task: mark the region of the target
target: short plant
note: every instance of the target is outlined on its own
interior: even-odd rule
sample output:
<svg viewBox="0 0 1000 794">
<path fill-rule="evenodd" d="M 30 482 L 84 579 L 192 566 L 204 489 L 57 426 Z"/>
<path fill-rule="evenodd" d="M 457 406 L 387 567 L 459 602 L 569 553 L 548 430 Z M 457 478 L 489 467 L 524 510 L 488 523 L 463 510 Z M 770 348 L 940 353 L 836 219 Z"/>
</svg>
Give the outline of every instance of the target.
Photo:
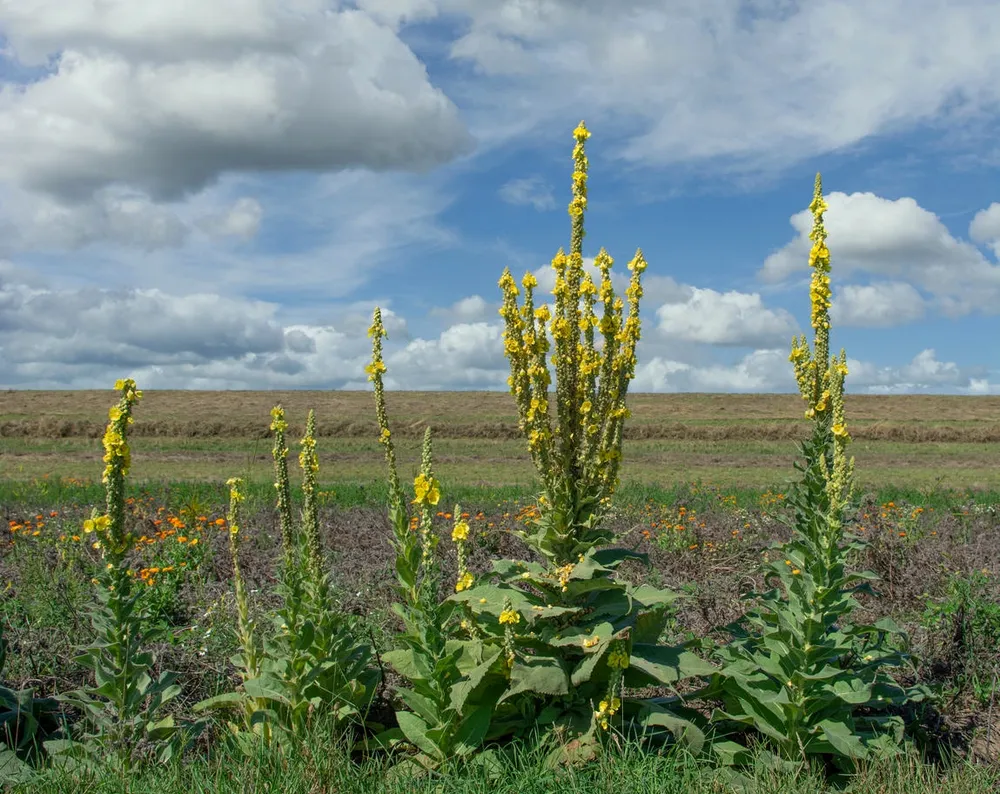
<svg viewBox="0 0 1000 794">
<path fill-rule="evenodd" d="M 297 530 L 292 519 L 285 436 L 287 426 L 281 406 L 272 409 L 277 501 L 282 540 L 282 558 L 277 592 L 283 602 L 275 614 L 276 631 L 269 637 L 261 639 L 253 629 L 238 563 L 236 515 L 230 514 L 230 532 L 239 619 L 238 629 L 241 653 L 233 660 L 242 674 L 242 692 L 227 693 L 196 704 L 198 710 L 239 705 L 245 716 L 244 726 L 267 742 L 277 739 L 284 743 L 305 734 L 318 711 L 341 727 L 363 723 L 380 679 L 380 671 L 371 665 L 372 647 L 356 639 L 354 625 L 334 601 L 319 534 L 316 477 L 319 467 L 316 451 L 314 412 L 310 411 L 299 458 L 303 473 L 302 531 Z M 244 497 L 235 479 L 230 504 L 238 504 Z M 238 734 L 240 726 L 230 726 Z"/>
<path fill-rule="evenodd" d="M 857 591 L 871 592 L 868 582 L 875 574 L 848 572 L 849 557 L 865 547 L 858 538 L 845 532 L 845 514 L 851 498 L 853 461 L 845 456 L 849 438 L 844 412 L 844 379 L 847 374 L 846 355 L 829 356 L 830 263 L 822 219 L 825 208 L 818 174 L 811 208 L 814 218 L 810 264 L 813 269 L 811 322 L 816 338 L 811 352 L 804 336 L 794 341 L 790 358 L 814 431 L 801 447 L 804 463 L 795 465 L 802 475 L 785 500 L 792 513 L 792 540 L 778 547 L 765 568 L 765 579 L 774 588 L 749 595 L 759 599 L 758 606 L 729 628 L 734 640 L 717 654 L 724 665 L 703 695 L 720 699 L 724 707 L 715 714 L 724 735 L 726 723 L 753 727 L 779 762 L 793 763 L 831 759 L 848 763 L 867 757 L 872 750 L 893 751 L 903 736 L 902 718 L 886 714 L 886 706 L 901 705 L 908 696 L 884 671 L 907 659 L 888 639 L 902 632 L 886 619 L 873 625 L 854 625 L 850 621 Z M 725 762 L 740 765 L 751 756 L 745 745 L 719 739 L 713 749 Z"/>
<path fill-rule="evenodd" d="M 60 704 L 55 698 L 35 697 L 33 689 L 14 690 L 0 685 L 0 761 L 0 784 L 19 781 L 30 775 L 29 763 L 37 761 L 42 755 L 42 743 L 55 737 L 62 731 L 64 721 Z M 7 653 L 7 640 L 0 628 L 0 671 L 4 669 Z"/>
<path fill-rule="evenodd" d="M 938 599 L 929 599 L 921 620 L 924 627 L 934 632 L 945 632 L 948 638 L 933 650 L 952 663 L 952 678 L 957 684 L 958 692 L 970 691 L 980 707 L 987 707 L 997 695 L 996 683 L 1000 665 L 1000 604 L 997 585 L 991 580 L 986 571 L 974 571 L 969 574 L 953 573 L 949 578 L 945 595 Z"/>
<path fill-rule="evenodd" d="M 94 514 L 84 524 L 85 533 L 96 538 L 93 545 L 100 550 L 104 565 L 95 580 L 98 603 L 91 614 L 95 639 L 76 659 L 94 675 L 94 685 L 60 696 L 61 700 L 79 709 L 83 719 L 72 728 L 73 740 L 56 740 L 45 744 L 50 751 L 86 765 L 105 753 L 114 759 L 118 768 L 126 772 L 132 765 L 134 752 L 142 741 L 158 747 L 161 761 L 173 756 L 181 735 L 172 715 L 164 715 L 164 707 L 181 692 L 174 673 L 165 671 L 153 678 L 154 655 L 143 647 L 157 639 L 159 631 L 149 625 L 143 603 L 143 588 L 136 586 L 125 559 L 136 540 L 125 524 L 125 481 L 132 461 L 127 436 L 134 405 L 142 396 L 130 378 L 114 384 L 122 397 L 109 411 L 109 423 L 103 439 L 105 468 L 102 479 L 106 492 L 106 511 Z"/>
</svg>

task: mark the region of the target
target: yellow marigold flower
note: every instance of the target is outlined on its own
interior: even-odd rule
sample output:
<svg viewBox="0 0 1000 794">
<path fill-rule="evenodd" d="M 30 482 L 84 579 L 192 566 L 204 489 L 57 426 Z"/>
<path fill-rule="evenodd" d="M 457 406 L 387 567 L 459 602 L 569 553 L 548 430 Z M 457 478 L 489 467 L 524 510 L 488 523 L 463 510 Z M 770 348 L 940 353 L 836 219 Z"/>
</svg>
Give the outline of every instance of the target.
<svg viewBox="0 0 1000 794">
<path fill-rule="evenodd" d="M 455 585 L 456 592 L 461 592 L 471 587 L 474 582 L 474 578 L 472 572 L 464 572 L 458 579 Z"/>
<path fill-rule="evenodd" d="M 519 623 L 521 618 L 520 613 L 512 609 L 508 608 L 508 609 L 503 610 L 499 616 L 499 624 L 507 624 L 514 625 Z"/>
<path fill-rule="evenodd" d="M 465 521 L 459 521 L 454 527 L 451 535 L 452 541 L 456 543 L 468 540 L 469 530 L 469 524 Z"/>
</svg>

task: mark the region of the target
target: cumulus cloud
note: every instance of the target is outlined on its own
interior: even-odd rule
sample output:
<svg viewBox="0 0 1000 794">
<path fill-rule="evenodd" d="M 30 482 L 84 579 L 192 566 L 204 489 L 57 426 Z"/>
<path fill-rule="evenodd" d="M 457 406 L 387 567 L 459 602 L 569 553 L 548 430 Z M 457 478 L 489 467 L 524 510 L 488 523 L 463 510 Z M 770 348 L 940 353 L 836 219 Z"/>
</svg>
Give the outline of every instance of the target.
<svg viewBox="0 0 1000 794">
<path fill-rule="evenodd" d="M 491 306 L 479 294 L 461 299 L 447 308 L 434 307 L 430 310 L 431 315 L 450 321 L 456 321 L 460 323 L 472 323 L 484 320 L 490 313 Z"/>
<path fill-rule="evenodd" d="M 689 298 L 684 303 L 666 303 L 657 309 L 658 328 L 664 335 L 685 341 L 714 345 L 766 348 L 784 343 L 797 333 L 798 326 L 794 318 L 784 309 L 773 310 L 765 308 L 760 295 L 756 293 L 748 294 L 735 291 L 720 293 L 710 289 L 691 288 Z"/>
<path fill-rule="evenodd" d="M 175 199 L 206 187 L 228 171 L 328 170 L 352 167 L 422 171 L 469 152 L 472 142 L 452 102 L 430 83 L 424 66 L 394 32 L 356 9 L 331 11 L 320 0 L 226 0 L 210 3 L 147 2 L 67 0 L 56 5 L 44 0 L 23 0 L 0 7 L 0 21 L 12 52 L 23 63 L 45 64 L 52 57 L 52 68 L 36 82 L 0 89 L 0 153 L 0 178 L 26 188 L 77 201 L 110 184 L 125 183 L 158 200 Z"/>
<path fill-rule="evenodd" d="M 898 282 L 884 282 L 865 286 L 847 285 L 838 290 L 831 307 L 831 319 L 837 326 L 858 327 L 887 327 L 901 325 L 923 318 L 925 311 L 925 302 L 919 291 L 909 284 Z"/>
<path fill-rule="evenodd" d="M 449 54 L 472 65 L 475 78 L 448 81 L 449 95 L 461 101 L 479 139 L 489 145 L 527 134 L 552 136 L 586 103 L 589 120 L 629 117 L 640 130 L 621 145 L 620 156 L 642 165 L 711 161 L 721 169 L 761 170 L 779 168 L 821 153 L 841 150 L 875 135 L 894 132 L 932 120 L 945 127 L 994 110 L 1000 96 L 1000 54 L 993 43 L 1000 12 L 992 0 L 926 0 L 915 15 L 910 0 L 845 0 L 836 4 L 738 3 L 727 0 L 679 0 L 667 6 L 659 0 L 549 0 L 544 3 L 498 0 L 359 0 L 359 4 L 398 24 L 446 13 L 464 16 L 469 21 L 460 38 L 450 44 Z M 823 31 L 824 47 L 812 46 L 817 30 Z M 938 117 L 947 106 L 948 120 Z"/>
<path fill-rule="evenodd" d="M 500 188 L 499 194 L 502 200 L 513 205 L 529 205 L 540 211 L 552 209 L 556 206 L 551 187 L 540 177 L 535 176 L 510 180 Z"/>
<path fill-rule="evenodd" d="M 261 205 L 256 199 L 249 197 L 240 197 L 229 210 L 223 213 L 213 213 L 200 221 L 199 226 L 208 234 L 226 237 L 236 237 L 244 239 L 250 239 L 256 235 L 260 225 L 263 212 Z"/>
<path fill-rule="evenodd" d="M 795 389 L 793 374 L 789 364 L 787 351 L 776 349 L 764 349 L 751 352 L 733 365 L 710 364 L 699 366 L 660 357 L 639 364 L 631 390 L 638 392 L 787 392 Z"/>
<path fill-rule="evenodd" d="M 850 389 L 864 390 L 870 393 L 901 393 L 957 391 L 970 388 L 973 379 L 955 363 L 938 361 L 934 349 L 925 349 L 916 355 L 908 364 L 901 366 L 878 366 L 869 362 L 848 360 L 849 373 L 848 380 Z"/>
<path fill-rule="evenodd" d="M 970 238 L 976 242 L 991 247 L 995 256 L 1000 260 L 1000 203 L 994 202 L 987 209 L 981 210 L 974 216 L 969 229 Z"/>
<path fill-rule="evenodd" d="M 949 316 L 958 316 L 976 311 L 994 313 L 1000 305 L 1000 266 L 990 263 L 973 243 L 954 238 L 936 215 L 921 207 L 911 198 L 888 200 L 869 193 L 846 194 L 834 192 L 825 197 L 829 208 L 824 220 L 835 266 L 841 278 L 857 273 L 910 282 L 930 295 L 936 308 Z M 804 209 L 789 220 L 798 234 L 791 242 L 768 257 L 758 275 L 766 281 L 777 282 L 808 270 L 808 255 L 812 244 L 808 236 L 812 226 L 812 214 Z M 991 227 L 989 219 L 979 219 L 976 233 L 985 234 Z M 863 293 L 874 300 L 878 292 Z"/>
</svg>

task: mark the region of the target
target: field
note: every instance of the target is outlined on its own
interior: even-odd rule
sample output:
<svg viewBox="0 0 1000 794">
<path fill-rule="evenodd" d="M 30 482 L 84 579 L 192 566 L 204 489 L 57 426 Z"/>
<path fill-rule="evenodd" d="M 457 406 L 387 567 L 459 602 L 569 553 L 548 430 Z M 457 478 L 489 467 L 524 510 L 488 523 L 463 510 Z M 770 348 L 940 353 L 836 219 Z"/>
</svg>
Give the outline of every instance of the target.
<svg viewBox="0 0 1000 794">
<path fill-rule="evenodd" d="M 370 392 L 215 392 L 149 391 L 132 429 L 135 478 L 148 481 L 220 481 L 236 473 L 260 484 L 272 478 L 267 437 L 270 407 L 280 401 L 288 412 L 293 439 L 301 437 L 306 410 L 315 408 L 323 476 L 330 481 L 369 482 L 382 479 L 383 465 Z M 669 487 L 697 480 L 721 486 L 777 487 L 789 477 L 789 457 L 808 426 L 799 395 L 738 395 L 634 394 L 627 400 L 633 414 L 626 427 L 622 480 Z M 859 485 L 877 488 L 905 483 L 911 489 L 1000 489 L 1000 397 L 902 396 L 847 396 L 846 410 L 851 418 Z M 391 392 L 386 395 L 389 414 L 408 419 L 395 430 L 403 460 L 416 461 L 425 426 L 432 427 L 440 475 L 452 485 L 487 486 L 527 485 L 535 474 L 517 427 L 515 405 L 509 394 L 484 392 Z M 107 392 L 11 392 L 0 398 L 0 480 L 29 481 L 42 476 L 93 479 L 93 463 L 106 424 Z"/>
<path fill-rule="evenodd" d="M 266 420 L 271 406 L 280 400 L 289 411 L 291 440 L 302 436 L 301 418 L 309 406 L 317 408 L 322 506 L 319 523 L 343 609 L 357 616 L 382 651 L 392 646 L 393 554 L 385 508 L 384 467 L 370 393 L 258 393 L 148 392 L 136 412 L 128 522 L 149 541 L 132 562 L 146 572 L 186 564 L 187 570 L 146 576 L 159 615 L 171 630 L 156 647 L 161 667 L 180 672 L 185 687 L 177 711 L 233 687 L 233 669 L 224 661 L 238 650 L 226 539 L 223 479 L 231 474 L 250 474 L 249 544 L 242 566 L 258 621 L 277 605 L 271 592 L 281 544 L 271 499 L 273 472 Z M 893 617 L 909 632 L 918 661 L 912 676 L 941 688 L 940 706 L 918 716 L 927 758 L 949 754 L 979 763 L 941 776 L 914 762 L 872 770 L 855 791 L 989 791 L 996 781 L 982 764 L 1000 755 L 1000 711 L 996 704 L 995 650 L 1000 634 L 995 583 L 1000 572 L 998 398 L 853 397 L 848 400 L 866 496 L 856 518 L 871 544 L 859 564 L 881 576 L 880 598 L 863 600 L 864 618 Z M 758 563 L 771 542 L 786 540 L 780 484 L 790 478 L 794 442 L 807 432 L 799 396 L 634 395 L 619 508 L 612 523 L 623 544 L 650 554 L 651 568 L 629 570 L 635 580 L 681 587 L 689 594 L 671 617 L 672 639 L 705 634 L 739 616 L 742 593 L 759 581 Z M 102 495 L 97 479 L 108 392 L 17 392 L 4 395 L 2 427 L 3 508 L 11 537 L 0 560 L 0 575 L 8 584 L 3 625 L 11 650 L 5 676 L 7 684 L 49 695 L 86 684 L 86 674 L 71 662 L 80 634 L 86 631 L 87 580 L 101 562 L 78 528 Z M 532 516 L 531 468 L 516 426 L 509 394 L 388 393 L 390 415 L 411 418 L 394 431 L 403 476 L 416 472 L 423 427 L 434 427 L 436 469 L 445 489 L 437 520 L 446 525 L 451 503 L 460 499 L 477 537 L 469 569 L 483 573 L 493 557 L 525 557 L 528 549 L 509 533 Z M 285 791 L 395 791 L 379 761 L 358 764 L 331 750 L 322 765 L 286 767 L 279 755 L 249 763 L 220 756 L 170 772 L 133 776 L 130 791 L 264 791 L 281 776 Z M 718 791 L 699 764 L 625 752 L 619 766 L 598 763 L 573 778 L 551 777 L 539 758 L 525 757 L 518 773 L 490 783 L 474 768 L 451 779 L 449 791 L 477 790 L 488 785 L 507 791 L 659 790 Z M 825 791 L 823 783 L 761 772 L 754 791 Z M 27 785 L 25 791 L 49 791 L 72 784 L 58 776 Z M 120 778 L 98 775 L 89 791 L 116 791 Z M 455 555 L 443 547 L 439 555 L 446 578 L 455 576 Z"/>
</svg>

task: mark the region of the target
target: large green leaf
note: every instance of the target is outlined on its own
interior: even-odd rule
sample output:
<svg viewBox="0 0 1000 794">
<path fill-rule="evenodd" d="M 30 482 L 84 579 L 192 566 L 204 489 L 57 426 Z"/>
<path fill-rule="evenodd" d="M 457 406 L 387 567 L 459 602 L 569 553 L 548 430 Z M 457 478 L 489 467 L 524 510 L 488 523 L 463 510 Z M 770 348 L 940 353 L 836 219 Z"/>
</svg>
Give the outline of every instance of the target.
<svg viewBox="0 0 1000 794">
<path fill-rule="evenodd" d="M 633 643 L 629 667 L 625 672 L 625 686 L 669 685 L 687 677 L 706 676 L 718 671 L 716 667 L 686 649 L 684 645 L 672 646 L 665 646 L 642 643 Z"/>
<path fill-rule="evenodd" d="M 411 712 L 396 712 L 397 720 L 399 727 L 406 739 L 427 755 L 438 760 L 443 760 L 441 750 L 427 734 L 429 727 L 421 718 Z"/>
<path fill-rule="evenodd" d="M 553 657 L 530 657 L 516 661 L 511 671 L 510 687 L 500 700 L 502 702 L 521 692 L 532 692 L 544 695 L 565 695 L 569 693 L 569 677 L 560 659 Z"/>
<path fill-rule="evenodd" d="M 818 725 L 827 740 L 838 752 L 845 756 L 858 759 L 867 757 L 868 752 L 858 736 L 852 733 L 848 725 L 841 721 L 825 720 Z"/>
</svg>

